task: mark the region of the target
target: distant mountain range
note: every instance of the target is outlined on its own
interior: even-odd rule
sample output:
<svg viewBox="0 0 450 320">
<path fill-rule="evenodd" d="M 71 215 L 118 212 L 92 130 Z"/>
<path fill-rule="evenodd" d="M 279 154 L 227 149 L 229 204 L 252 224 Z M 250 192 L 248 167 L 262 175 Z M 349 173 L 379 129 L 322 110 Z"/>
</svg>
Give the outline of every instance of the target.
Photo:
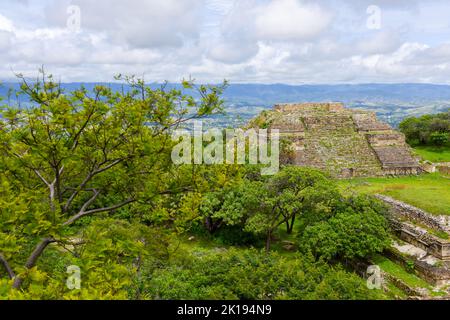
<svg viewBox="0 0 450 320">
<path fill-rule="evenodd" d="M 261 111 L 270 108 L 277 103 L 304 102 L 325 102 L 329 101 L 342 102 L 349 107 L 373 110 L 383 120 L 395 126 L 406 116 L 417 116 L 428 113 L 444 112 L 450 108 L 450 85 L 422 84 L 350 84 L 328 85 L 298 85 L 272 84 L 268 85 L 258 84 L 231 84 L 223 94 L 227 102 L 227 116 L 214 117 L 211 121 L 216 125 L 223 126 L 245 122 Z M 6 97 L 10 88 L 14 91 L 19 89 L 18 83 L 4 83 L 0 88 L 0 96 Z M 81 83 L 63 83 L 63 87 L 67 92 L 80 87 Z M 109 86 L 114 90 L 122 90 L 123 85 L 116 83 L 100 83 Z M 91 89 L 99 83 L 83 83 L 87 89 Z M 180 88 L 175 84 L 168 84 L 167 88 Z M 159 87 L 161 84 L 151 84 L 150 87 Z"/>
</svg>

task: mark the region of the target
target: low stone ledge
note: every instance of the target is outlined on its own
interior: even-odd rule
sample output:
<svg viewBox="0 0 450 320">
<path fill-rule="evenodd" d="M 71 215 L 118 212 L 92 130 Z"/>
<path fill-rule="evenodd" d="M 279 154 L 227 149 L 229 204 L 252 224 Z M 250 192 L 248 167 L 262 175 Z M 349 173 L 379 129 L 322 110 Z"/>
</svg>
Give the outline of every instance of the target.
<svg viewBox="0 0 450 320">
<path fill-rule="evenodd" d="M 429 283 L 435 286 L 446 285 L 450 284 L 450 270 L 442 267 L 438 267 L 430 265 L 423 261 L 418 260 L 413 258 L 406 258 L 400 253 L 396 250 L 391 248 L 384 251 L 383 255 L 391 260 L 400 264 L 405 268 L 410 267 L 408 262 L 412 261 L 414 264 L 414 269 L 420 277 L 424 279 Z"/>
<path fill-rule="evenodd" d="M 429 254 L 441 260 L 446 261 L 450 261 L 450 242 L 439 238 L 431 234 L 426 231 L 419 228 L 413 226 L 407 223 L 398 221 L 394 218 L 390 218 L 390 223 L 392 228 L 396 233 L 398 237 L 404 241 L 424 250 Z"/>
<path fill-rule="evenodd" d="M 420 209 L 387 196 L 378 194 L 374 196 L 381 200 L 390 206 L 393 210 L 394 214 L 398 215 L 403 216 L 411 220 L 419 222 L 430 228 L 437 230 L 446 232 L 450 232 L 450 226 L 449 219 L 444 216 L 435 216 Z"/>
</svg>

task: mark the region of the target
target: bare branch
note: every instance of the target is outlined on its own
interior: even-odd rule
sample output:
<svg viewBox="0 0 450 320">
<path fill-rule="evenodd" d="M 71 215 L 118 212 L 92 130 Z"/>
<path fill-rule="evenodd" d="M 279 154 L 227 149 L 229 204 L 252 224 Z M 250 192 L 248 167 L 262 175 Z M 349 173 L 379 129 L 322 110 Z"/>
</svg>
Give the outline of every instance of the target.
<svg viewBox="0 0 450 320">
<path fill-rule="evenodd" d="M 26 270 L 27 269 L 32 269 L 36 264 L 39 258 L 42 254 L 43 252 L 50 243 L 52 243 L 56 242 L 56 240 L 52 238 L 46 238 L 39 242 L 38 244 L 35 248 L 34 250 L 29 257 L 25 265 Z M 18 276 L 14 279 L 13 288 L 18 289 L 20 288 L 22 284 L 24 279 L 22 277 Z"/>
<path fill-rule="evenodd" d="M 133 199 L 129 199 L 125 201 L 116 205 L 109 207 L 100 208 L 91 210 L 85 212 L 81 211 L 79 213 L 72 217 L 64 223 L 63 222 L 63 226 L 68 226 L 75 222 L 76 221 L 88 215 L 90 215 L 103 212 L 107 212 L 115 210 L 125 206 L 131 203 L 137 201 Z"/>
<path fill-rule="evenodd" d="M 37 176 L 41 179 L 41 181 L 49 187 L 50 187 L 51 184 L 48 182 L 47 181 L 41 174 L 37 169 L 33 169 L 33 170 Z"/>
<path fill-rule="evenodd" d="M 64 212 L 68 212 L 69 208 L 73 201 L 76 197 L 84 188 L 94 176 L 110 169 L 118 164 L 124 160 L 122 159 L 117 159 L 110 164 L 102 168 L 97 169 L 89 172 L 86 177 L 79 186 L 72 194 L 67 201 L 63 209 Z"/>
<path fill-rule="evenodd" d="M 5 269 L 8 274 L 9 278 L 11 279 L 15 278 L 15 274 L 5 257 L 0 252 L 0 261 L 3 265 Z"/>
<path fill-rule="evenodd" d="M 89 207 L 97 198 L 100 193 L 99 191 L 95 190 L 93 190 L 94 194 L 82 207 L 80 211 L 81 212 L 86 212 L 86 211 Z"/>
</svg>

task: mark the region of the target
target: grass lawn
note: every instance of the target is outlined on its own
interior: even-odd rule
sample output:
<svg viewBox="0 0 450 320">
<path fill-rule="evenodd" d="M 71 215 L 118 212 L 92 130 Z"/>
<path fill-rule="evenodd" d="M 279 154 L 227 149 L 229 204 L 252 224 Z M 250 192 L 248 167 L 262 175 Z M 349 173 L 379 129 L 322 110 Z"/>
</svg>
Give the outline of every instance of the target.
<svg viewBox="0 0 450 320">
<path fill-rule="evenodd" d="M 428 160 L 432 162 L 450 162 L 450 146 L 439 147 L 427 146 L 419 146 L 414 148 L 415 153 L 416 153 L 421 156 L 424 160 Z"/>
<path fill-rule="evenodd" d="M 379 266 L 382 270 L 403 281 L 411 287 L 416 288 L 425 288 L 430 289 L 431 287 L 426 281 L 420 278 L 414 274 L 407 272 L 402 266 L 380 255 L 376 255 L 372 260 L 375 264 Z"/>
<path fill-rule="evenodd" d="M 417 207 L 436 215 L 450 215 L 450 179 L 437 174 L 426 174 L 418 176 L 409 176 L 393 178 L 388 177 L 378 178 L 361 178 L 349 180 L 340 180 L 338 183 L 344 192 L 359 192 L 373 194 L 379 193 L 389 196 Z"/>
</svg>

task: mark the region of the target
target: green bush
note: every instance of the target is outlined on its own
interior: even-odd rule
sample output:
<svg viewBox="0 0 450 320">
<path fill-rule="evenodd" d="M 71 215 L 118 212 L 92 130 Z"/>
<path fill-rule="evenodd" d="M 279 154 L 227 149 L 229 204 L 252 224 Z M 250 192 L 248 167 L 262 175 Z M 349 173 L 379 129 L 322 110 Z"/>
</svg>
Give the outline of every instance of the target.
<svg viewBox="0 0 450 320">
<path fill-rule="evenodd" d="M 404 133 L 408 143 L 412 145 L 429 145 L 440 146 L 445 145 L 448 141 L 448 137 L 450 133 L 450 110 L 447 112 L 434 115 L 425 115 L 417 118 L 413 117 L 406 118 L 400 123 L 399 127 L 402 133 Z"/>
<path fill-rule="evenodd" d="M 300 248 L 308 252 L 312 252 L 317 258 L 321 257 L 327 260 L 337 259 L 345 259 L 364 258 L 380 252 L 390 245 L 390 239 L 387 221 L 385 217 L 386 212 L 386 208 L 376 200 L 370 198 L 365 196 L 359 196 L 347 199 L 340 204 L 335 210 L 335 215 L 330 218 L 307 227 L 304 233 L 300 235 Z"/>
<path fill-rule="evenodd" d="M 311 256 L 296 254 L 289 257 L 284 257 L 272 252 L 268 254 L 254 250 L 239 251 L 235 250 L 230 250 L 225 252 L 190 257 L 187 261 L 180 262 L 154 272 L 150 277 L 151 279 L 144 290 L 147 297 L 155 299 L 241 299 L 245 300 L 264 299 L 359 299 L 378 298 L 380 293 L 367 289 L 365 281 L 354 274 L 346 272 L 339 266 L 333 267 L 321 262 L 314 262 Z"/>
<path fill-rule="evenodd" d="M 450 134 L 446 133 L 435 132 L 430 135 L 430 142 L 434 145 L 438 146 L 442 146 L 446 144 L 449 140 L 448 135 Z"/>
</svg>

